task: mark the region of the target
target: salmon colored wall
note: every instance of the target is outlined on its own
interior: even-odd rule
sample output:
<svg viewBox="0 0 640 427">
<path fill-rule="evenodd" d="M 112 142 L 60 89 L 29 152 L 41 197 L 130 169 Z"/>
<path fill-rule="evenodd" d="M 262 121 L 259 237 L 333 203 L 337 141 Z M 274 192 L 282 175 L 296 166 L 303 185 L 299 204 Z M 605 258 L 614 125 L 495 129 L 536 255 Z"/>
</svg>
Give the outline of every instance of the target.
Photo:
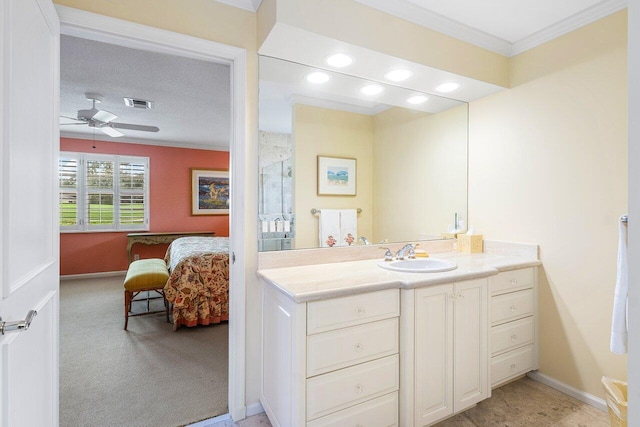
<svg viewBox="0 0 640 427">
<path fill-rule="evenodd" d="M 149 157 L 150 171 L 150 232 L 214 231 L 217 236 L 229 236 L 229 215 L 199 216 L 191 216 L 191 183 L 190 168 L 215 169 L 229 169 L 229 152 L 154 146 L 148 145 L 61 138 L 60 151 L 142 156 Z M 60 257 L 61 275 L 122 271 L 127 269 L 126 249 L 128 232 L 97 232 L 93 233 L 60 233 Z M 137 244 L 132 249 L 132 254 L 139 254 L 140 258 L 163 257 L 168 245 L 147 246 Z"/>
</svg>

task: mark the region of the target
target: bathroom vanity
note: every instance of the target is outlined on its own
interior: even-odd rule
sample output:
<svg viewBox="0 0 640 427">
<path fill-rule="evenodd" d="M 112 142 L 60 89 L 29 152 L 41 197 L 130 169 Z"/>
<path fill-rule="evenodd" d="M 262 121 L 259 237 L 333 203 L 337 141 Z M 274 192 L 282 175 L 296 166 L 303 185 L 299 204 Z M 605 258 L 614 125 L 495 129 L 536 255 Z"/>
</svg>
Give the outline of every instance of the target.
<svg viewBox="0 0 640 427">
<path fill-rule="evenodd" d="M 456 270 L 437 273 L 411 273 L 391 271 L 380 268 L 377 259 L 259 270 L 263 294 L 262 315 L 262 379 L 261 402 L 273 426 L 423 426 L 433 424 L 468 408 L 490 396 L 492 388 L 537 368 L 536 311 L 538 258 L 498 254 L 460 254 L 448 252 L 431 256 L 456 262 Z"/>
</svg>

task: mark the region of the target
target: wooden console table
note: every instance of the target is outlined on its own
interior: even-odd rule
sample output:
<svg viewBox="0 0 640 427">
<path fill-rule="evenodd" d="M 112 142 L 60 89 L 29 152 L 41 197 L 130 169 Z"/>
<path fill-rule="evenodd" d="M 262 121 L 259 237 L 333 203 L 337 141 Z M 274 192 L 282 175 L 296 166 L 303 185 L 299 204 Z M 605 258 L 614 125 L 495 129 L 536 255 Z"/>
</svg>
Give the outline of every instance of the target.
<svg viewBox="0 0 640 427">
<path fill-rule="evenodd" d="M 141 233 L 131 233 L 127 234 L 128 241 L 127 248 L 127 255 L 129 265 L 132 261 L 132 257 L 131 250 L 134 244 L 141 244 L 150 245 L 170 243 L 176 239 L 181 237 L 196 236 L 212 237 L 216 234 L 213 232 L 166 232 L 154 233 L 145 232 Z"/>
</svg>

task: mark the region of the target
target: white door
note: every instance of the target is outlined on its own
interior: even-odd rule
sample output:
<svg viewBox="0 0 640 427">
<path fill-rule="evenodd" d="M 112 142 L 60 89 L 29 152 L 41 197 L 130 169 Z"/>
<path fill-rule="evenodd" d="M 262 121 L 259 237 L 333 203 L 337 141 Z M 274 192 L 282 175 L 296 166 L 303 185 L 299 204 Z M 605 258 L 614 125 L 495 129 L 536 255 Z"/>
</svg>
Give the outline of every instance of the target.
<svg viewBox="0 0 640 427">
<path fill-rule="evenodd" d="M 51 0 L 1 0 L 0 5 L 0 131 L 1 144 L 0 153 L 0 315 L 4 324 L 4 334 L 0 334 L 0 426 L 58 426 L 58 322 L 59 254 L 57 183 L 57 162 L 59 142 L 57 120 L 59 76 L 59 22 Z M 14 322 L 24 321 L 31 309 L 38 312 L 27 330 L 24 324 Z"/>
</svg>

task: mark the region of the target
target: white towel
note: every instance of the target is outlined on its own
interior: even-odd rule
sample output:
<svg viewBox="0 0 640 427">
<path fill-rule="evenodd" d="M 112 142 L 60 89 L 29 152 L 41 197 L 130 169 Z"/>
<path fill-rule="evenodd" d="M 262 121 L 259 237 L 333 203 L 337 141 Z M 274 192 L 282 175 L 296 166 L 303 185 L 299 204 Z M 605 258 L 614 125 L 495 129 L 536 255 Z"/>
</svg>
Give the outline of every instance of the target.
<svg viewBox="0 0 640 427">
<path fill-rule="evenodd" d="M 353 209 L 340 210 L 340 228 L 341 246 L 348 246 L 357 244 L 357 211 Z"/>
<path fill-rule="evenodd" d="M 627 223 L 623 222 L 621 217 L 619 227 L 619 238 L 617 268 L 617 279 L 615 288 L 613 309 L 612 324 L 610 348 L 613 353 L 619 354 L 623 354 L 627 353 L 627 306 L 628 284 L 627 236 Z"/>
<path fill-rule="evenodd" d="M 321 209 L 319 217 L 319 243 L 320 247 L 327 247 L 340 246 L 340 211 L 331 209 Z"/>
</svg>

